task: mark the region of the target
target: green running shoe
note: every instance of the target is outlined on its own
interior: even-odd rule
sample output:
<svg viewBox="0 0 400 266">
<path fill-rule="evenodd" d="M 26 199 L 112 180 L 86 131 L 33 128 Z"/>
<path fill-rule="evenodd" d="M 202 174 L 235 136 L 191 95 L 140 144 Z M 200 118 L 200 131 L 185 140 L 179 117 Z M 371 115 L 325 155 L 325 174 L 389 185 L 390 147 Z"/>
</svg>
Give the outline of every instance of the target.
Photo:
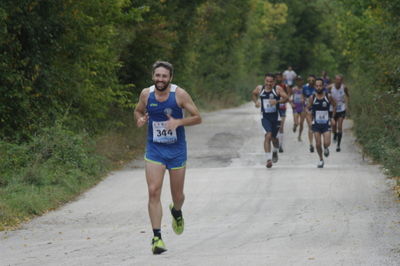
<svg viewBox="0 0 400 266">
<path fill-rule="evenodd" d="M 168 251 L 167 250 L 163 241 L 163 240 L 158 237 L 153 237 L 152 242 L 152 251 L 154 255 L 160 254 L 166 251 Z"/>
<path fill-rule="evenodd" d="M 172 214 L 173 203 L 172 205 L 172 202 L 169 206 L 170 212 L 171 210 L 172 220 L 172 227 L 174 232 L 178 235 L 182 234 L 184 230 L 184 221 L 183 216 L 179 217 L 176 220 L 175 218 Z"/>
</svg>

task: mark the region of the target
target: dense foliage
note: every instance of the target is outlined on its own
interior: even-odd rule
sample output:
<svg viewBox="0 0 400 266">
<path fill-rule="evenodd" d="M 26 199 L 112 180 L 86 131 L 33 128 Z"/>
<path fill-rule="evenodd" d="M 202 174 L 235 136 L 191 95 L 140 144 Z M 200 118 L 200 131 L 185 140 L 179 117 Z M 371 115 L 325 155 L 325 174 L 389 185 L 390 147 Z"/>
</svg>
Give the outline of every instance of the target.
<svg viewBox="0 0 400 266">
<path fill-rule="evenodd" d="M 400 1 L 378 0 L 363 0 L 355 2 L 343 0 L 339 2 L 343 7 L 342 12 L 337 14 L 338 28 L 338 37 L 343 41 L 343 53 L 351 63 L 348 71 L 352 80 L 353 87 L 352 112 L 355 122 L 356 134 L 368 153 L 380 162 L 389 170 L 390 174 L 400 176 L 400 166 L 399 162 L 400 152 L 400 41 Z"/>
<path fill-rule="evenodd" d="M 113 43 L 118 36 L 118 26 L 139 19 L 138 12 L 121 12 L 127 1 L 52 1 L 48 0 L 40 1 L 27 0 L 17 1 L 5 0 L 0 2 L 0 94 L 0 137 L 17 140 L 28 139 L 42 126 L 52 125 L 61 118 L 74 129 L 83 128 L 92 131 L 101 128 L 112 105 L 124 103 L 127 92 L 120 84 L 116 75 L 119 64 L 117 59 L 120 52 Z"/>
</svg>

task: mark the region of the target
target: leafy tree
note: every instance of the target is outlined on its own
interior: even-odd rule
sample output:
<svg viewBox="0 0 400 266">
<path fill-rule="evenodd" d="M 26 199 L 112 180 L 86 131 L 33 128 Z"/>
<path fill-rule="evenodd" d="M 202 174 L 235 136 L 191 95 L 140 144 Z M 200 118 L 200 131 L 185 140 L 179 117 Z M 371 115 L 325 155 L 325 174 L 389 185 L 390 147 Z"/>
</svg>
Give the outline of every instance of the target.
<svg viewBox="0 0 400 266">
<path fill-rule="evenodd" d="M 9 0 L 5 0 L 0 3 L 0 57 L 1 61 L 0 68 L 0 136 L 12 139 L 27 138 L 43 125 L 54 123 L 58 119 L 68 117 L 66 122 L 74 128 L 85 128 L 91 131 L 101 128 L 111 105 L 126 103 L 127 91 L 119 84 L 116 71 L 119 66 L 118 58 L 120 50 L 116 49 L 115 39 L 118 35 L 117 26 L 140 18 L 140 12 L 133 10 L 122 12 L 127 1 L 97 1 L 93 0 L 83 1 L 74 0 L 66 1 L 48 1 L 22 0 L 17 2 Z"/>
</svg>

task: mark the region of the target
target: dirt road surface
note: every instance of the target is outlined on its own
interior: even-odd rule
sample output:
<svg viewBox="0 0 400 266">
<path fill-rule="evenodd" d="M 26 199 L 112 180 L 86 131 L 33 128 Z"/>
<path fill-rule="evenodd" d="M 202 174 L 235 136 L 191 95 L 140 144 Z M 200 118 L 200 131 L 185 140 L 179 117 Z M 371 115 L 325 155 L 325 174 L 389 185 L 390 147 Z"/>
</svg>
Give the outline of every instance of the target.
<svg viewBox="0 0 400 266">
<path fill-rule="evenodd" d="M 168 251 L 160 256 L 152 256 L 150 243 L 152 235 L 147 210 L 147 187 L 144 176 L 143 161 L 136 161 L 124 170 L 112 173 L 101 183 L 74 201 L 57 210 L 35 219 L 18 230 L 0 233 L 0 265 L 192 265 L 400 265 L 400 205 L 391 189 L 393 184 L 383 174 L 379 166 L 363 160 L 351 131 L 351 122 L 346 120 L 341 153 L 337 153 L 333 147 L 324 169 L 317 169 L 317 154 L 308 152 L 308 142 L 304 131 L 302 142 L 298 142 L 292 130 L 292 117 L 289 109 L 286 127 L 284 153 L 279 154 L 279 162 L 270 169 L 265 168 L 265 157 L 262 146 L 263 136 L 259 114 L 252 104 L 246 104 L 237 108 L 203 114 L 203 125 L 187 128 L 189 159 L 185 189 L 186 201 L 183 209 L 186 225 L 185 232 L 180 236 L 176 236 L 171 229 L 171 219 L 168 209 L 170 199 L 168 175 L 165 180 L 162 198 L 164 213 L 162 231 Z"/>
</svg>

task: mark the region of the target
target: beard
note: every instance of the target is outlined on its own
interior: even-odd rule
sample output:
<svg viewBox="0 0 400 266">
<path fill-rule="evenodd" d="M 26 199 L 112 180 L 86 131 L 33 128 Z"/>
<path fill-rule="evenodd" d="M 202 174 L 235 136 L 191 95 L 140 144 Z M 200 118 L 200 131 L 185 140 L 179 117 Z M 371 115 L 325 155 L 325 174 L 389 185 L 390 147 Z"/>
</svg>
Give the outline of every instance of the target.
<svg viewBox="0 0 400 266">
<path fill-rule="evenodd" d="M 154 84 L 156 89 L 159 91 L 161 91 L 161 92 L 166 90 L 169 86 L 170 82 L 164 83 L 165 82 L 160 82 L 158 83 L 163 83 L 164 85 L 163 87 L 159 87 L 156 83 Z"/>
<path fill-rule="evenodd" d="M 322 93 L 323 95 L 323 90 L 316 90 L 317 94 L 321 95 Z"/>
</svg>

